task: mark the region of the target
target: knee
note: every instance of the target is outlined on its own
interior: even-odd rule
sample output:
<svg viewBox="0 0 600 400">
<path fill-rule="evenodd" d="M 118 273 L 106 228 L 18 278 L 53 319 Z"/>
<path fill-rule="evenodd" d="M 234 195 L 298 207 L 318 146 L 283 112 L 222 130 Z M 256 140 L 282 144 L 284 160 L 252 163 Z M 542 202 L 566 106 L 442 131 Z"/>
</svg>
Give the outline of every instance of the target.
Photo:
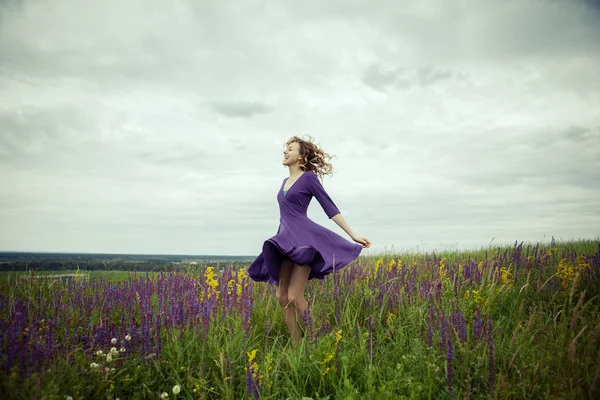
<svg viewBox="0 0 600 400">
<path fill-rule="evenodd" d="M 291 294 L 287 296 L 287 303 L 289 307 L 297 307 L 301 301 L 301 298 L 297 296 Z"/>
<path fill-rule="evenodd" d="M 276 295 L 276 297 L 279 303 L 282 307 L 286 307 L 289 301 L 288 295 L 286 294 L 277 292 Z"/>
</svg>

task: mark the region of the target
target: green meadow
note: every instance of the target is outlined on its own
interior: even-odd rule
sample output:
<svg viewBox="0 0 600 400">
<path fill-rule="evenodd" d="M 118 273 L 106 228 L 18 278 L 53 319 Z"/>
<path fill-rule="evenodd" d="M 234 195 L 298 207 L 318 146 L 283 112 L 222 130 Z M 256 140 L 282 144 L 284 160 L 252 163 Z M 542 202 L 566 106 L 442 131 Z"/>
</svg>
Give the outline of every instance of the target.
<svg viewBox="0 0 600 400">
<path fill-rule="evenodd" d="M 174 272 L 138 272 L 60 271 L 71 278 L 37 278 L 45 272 L 0 274 L 0 398 L 11 399 L 437 399 L 600 398 L 600 240 L 583 240 L 542 245 L 521 243 L 472 251 L 411 252 L 362 257 L 323 280 L 310 280 L 305 294 L 310 310 L 300 318 L 304 327 L 304 339 L 299 347 L 291 341 L 273 286 L 250 281 L 244 268 L 227 267 L 219 274 L 210 265 Z"/>
</svg>

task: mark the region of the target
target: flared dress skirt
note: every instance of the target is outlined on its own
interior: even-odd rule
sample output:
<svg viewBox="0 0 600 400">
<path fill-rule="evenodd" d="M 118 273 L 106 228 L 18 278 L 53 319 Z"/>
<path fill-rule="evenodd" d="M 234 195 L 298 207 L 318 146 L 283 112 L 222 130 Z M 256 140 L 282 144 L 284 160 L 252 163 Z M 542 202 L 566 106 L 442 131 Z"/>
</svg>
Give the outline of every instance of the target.
<svg viewBox="0 0 600 400">
<path fill-rule="evenodd" d="M 312 221 L 307 215 L 307 210 L 312 197 L 316 198 L 326 214 L 330 219 L 341 212 L 337 207 L 325 190 L 314 171 L 305 171 L 284 194 L 283 188 L 288 178 L 284 179 L 277 195 L 277 199 L 280 210 L 280 226 L 276 235 L 264 241 L 261 254 L 248 266 L 248 274 L 253 281 L 266 282 L 276 286 L 279 282 L 279 272 L 282 261 L 286 258 L 299 265 L 308 265 L 311 270 L 308 279 L 323 279 L 327 275 L 344 267 L 359 256 L 362 249 L 361 245 L 347 240 L 336 233 Z"/>
</svg>

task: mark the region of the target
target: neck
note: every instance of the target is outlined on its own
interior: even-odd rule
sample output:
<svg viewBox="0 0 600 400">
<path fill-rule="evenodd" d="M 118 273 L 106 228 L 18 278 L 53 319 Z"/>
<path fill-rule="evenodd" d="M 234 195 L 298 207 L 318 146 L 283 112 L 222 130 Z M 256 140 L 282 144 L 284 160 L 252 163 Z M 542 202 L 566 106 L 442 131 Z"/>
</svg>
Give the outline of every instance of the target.
<svg viewBox="0 0 600 400">
<path fill-rule="evenodd" d="M 290 178 L 292 178 L 300 176 L 304 171 L 298 166 L 300 165 L 291 165 L 290 164 L 289 169 Z"/>
</svg>

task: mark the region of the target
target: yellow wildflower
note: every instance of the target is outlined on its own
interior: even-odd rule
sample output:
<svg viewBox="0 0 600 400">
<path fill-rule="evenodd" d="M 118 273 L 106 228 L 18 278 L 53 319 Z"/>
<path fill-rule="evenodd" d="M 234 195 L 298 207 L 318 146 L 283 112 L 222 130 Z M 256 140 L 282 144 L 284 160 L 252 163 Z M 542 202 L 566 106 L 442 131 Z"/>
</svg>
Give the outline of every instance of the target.
<svg viewBox="0 0 600 400">
<path fill-rule="evenodd" d="M 467 299 L 468 300 L 471 296 L 473 299 L 473 303 L 482 307 L 484 307 L 485 306 L 487 302 L 485 298 L 484 298 L 480 295 L 478 290 L 473 290 L 471 291 L 467 290 L 465 294 L 465 299 Z"/>
<path fill-rule="evenodd" d="M 216 275 L 214 271 L 214 267 L 210 266 L 208 266 L 205 272 L 205 276 L 206 280 L 205 281 L 210 288 L 212 288 L 212 291 L 218 299 L 219 293 L 218 289 L 219 283 L 215 278 Z M 212 297 L 212 294 L 210 290 L 207 294 L 207 297 L 210 298 Z"/>
<path fill-rule="evenodd" d="M 341 341 L 342 337 L 342 330 L 338 330 L 336 333 L 336 345 Z"/>
<path fill-rule="evenodd" d="M 442 258 L 440 261 L 439 271 L 440 279 L 443 280 L 446 278 L 446 268 L 445 264 L 446 258 Z"/>
<path fill-rule="evenodd" d="M 389 312 L 388 316 L 386 320 L 386 322 L 388 326 L 392 324 L 395 320 L 397 316 L 396 315 L 395 313 Z"/>
<path fill-rule="evenodd" d="M 227 292 L 229 296 L 230 295 L 232 294 L 233 286 L 236 282 L 234 279 L 231 279 L 228 283 L 228 287 L 227 285 L 228 290 Z"/>
<path fill-rule="evenodd" d="M 336 333 L 335 342 L 335 346 L 334 344 L 333 348 L 320 363 L 320 364 L 324 366 L 333 360 L 335 356 L 336 352 L 337 345 L 338 345 L 342 338 L 342 330 L 338 330 Z M 326 367 L 322 374 L 324 375 L 328 373 L 331 369 L 330 367 Z"/>
<path fill-rule="evenodd" d="M 257 363 L 256 363 L 255 359 L 257 351 L 257 349 L 253 349 L 255 350 L 252 350 L 247 353 L 248 359 L 248 366 L 246 367 L 246 371 L 251 370 L 253 378 L 256 380 L 258 377 L 259 372 Z"/>
<path fill-rule="evenodd" d="M 271 353 L 268 353 L 265 360 L 265 368 L 266 376 L 267 374 L 268 376 L 272 369 L 273 358 Z"/>
<path fill-rule="evenodd" d="M 392 271 L 393 268 L 396 264 L 396 262 L 393 258 L 388 264 L 387 271 L 388 273 Z"/>
<path fill-rule="evenodd" d="M 587 263 L 585 256 L 581 255 L 577 255 L 575 263 L 576 263 L 576 267 L 579 272 L 583 272 L 591 269 L 591 267 L 589 263 Z"/>
<path fill-rule="evenodd" d="M 374 278 L 377 277 L 379 269 L 383 262 L 383 258 L 379 258 L 381 259 L 377 260 L 374 271 Z"/>
<path fill-rule="evenodd" d="M 240 269 L 238 270 L 237 279 L 237 297 L 241 299 L 243 287 L 248 285 L 245 281 L 245 280 L 248 276 L 245 270 L 244 269 Z"/>
<path fill-rule="evenodd" d="M 557 275 L 560 280 L 561 286 L 563 288 L 567 288 L 572 280 L 574 279 L 575 275 L 575 271 L 573 266 L 566 258 L 562 258 L 559 262 Z"/>
<path fill-rule="evenodd" d="M 255 358 L 257 351 L 257 349 L 256 349 L 249 351 L 247 354 L 248 358 L 248 362 L 251 363 Z"/>
<path fill-rule="evenodd" d="M 509 284 L 512 282 L 512 275 L 509 268 L 503 267 L 502 267 L 500 271 L 501 280 L 504 285 Z"/>
<path fill-rule="evenodd" d="M 481 261 L 478 264 L 478 271 L 481 273 L 483 269 L 483 263 L 485 262 Z"/>
<path fill-rule="evenodd" d="M 320 362 L 323 365 L 327 364 L 327 363 L 333 359 L 335 355 L 335 351 L 329 353 L 328 354 L 324 360 Z"/>
</svg>

